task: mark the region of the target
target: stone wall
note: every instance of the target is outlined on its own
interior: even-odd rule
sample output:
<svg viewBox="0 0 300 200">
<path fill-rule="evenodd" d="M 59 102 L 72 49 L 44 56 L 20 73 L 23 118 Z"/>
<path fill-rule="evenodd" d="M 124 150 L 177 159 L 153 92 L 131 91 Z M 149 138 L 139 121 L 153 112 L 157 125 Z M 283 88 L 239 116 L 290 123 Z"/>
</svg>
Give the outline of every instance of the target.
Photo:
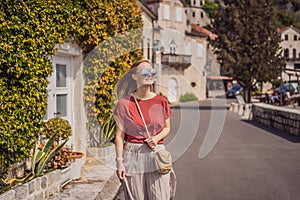
<svg viewBox="0 0 300 200">
<path fill-rule="evenodd" d="M 72 169 L 68 168 L 63 170 L 58 170 L 48 173 L 41 177 L 36 178 L 29 182 L 18 186 L 10 190 L 5 193 L 0 195 L 0 200 L 42 200 L 47 199 L 50 197 L 55 196 L 60 193 L 62 185 L 66 183 L 70 178 L 71 177 L 67 174 L 71 174 L 71 170 Z"/>
<path fill-rule="evenodd" d="M 252 110 L 253 116 L 253 120 L 257 122 L 268 126 L 274 128 L 284 131 L 290 134 L 300 136 L 300 110 L 296 109 L 292 109 L 281 107 L 270 105 L 269 104 L 257 103 L 258 104 L 253 104 Z"/>
</svg>

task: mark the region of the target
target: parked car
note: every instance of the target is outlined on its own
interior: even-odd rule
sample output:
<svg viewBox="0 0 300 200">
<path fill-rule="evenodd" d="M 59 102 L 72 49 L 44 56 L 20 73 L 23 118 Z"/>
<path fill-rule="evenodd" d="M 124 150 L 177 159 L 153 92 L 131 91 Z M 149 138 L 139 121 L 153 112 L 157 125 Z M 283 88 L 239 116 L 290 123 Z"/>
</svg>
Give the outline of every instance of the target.
<svg viewBox="0 0 300 200">
<path fill-rule="evenodd" d="M 234 84 L 226 93 L 226 97 L 229 98 L 233 98 L 237 95 L 241 94 L 241 93 L 243 89 L 243 88 L 242 86 L 238 84 Z"/>
<path fill-rule="evenodd" d="M 276 93 L 281 94 L 281 92 L 285 93 L 288 92 L 292 93 L 296 92 L 297 88 L 298 87 L 291 83 L 283 83 L 282 86 L 277 87 L 275 90 Z"/>
</svg>

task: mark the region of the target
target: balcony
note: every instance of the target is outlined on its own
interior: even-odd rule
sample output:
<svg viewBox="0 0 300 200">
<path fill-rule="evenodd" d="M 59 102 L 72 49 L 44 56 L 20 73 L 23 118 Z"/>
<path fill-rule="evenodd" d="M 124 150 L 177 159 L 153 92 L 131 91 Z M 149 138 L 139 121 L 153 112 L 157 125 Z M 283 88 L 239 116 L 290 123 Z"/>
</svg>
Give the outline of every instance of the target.
<svg viewBox="0 0 300 200">
<path fill-rule="evenodd" d="M 162 64 L 167 66 L 176 68 L 181 67 L 185 69 L 191 65 L 191 55 L 187 55 L 169 54 L 164 54 L 163 52 L 162 57 Z"/>
<path fill-rule="evenodd" d="M 295 62 L 300 61 L 300 57 L 294 58 L 296 57 L 285 57 L 284 59 L 288 62 Z"/>
</svg>

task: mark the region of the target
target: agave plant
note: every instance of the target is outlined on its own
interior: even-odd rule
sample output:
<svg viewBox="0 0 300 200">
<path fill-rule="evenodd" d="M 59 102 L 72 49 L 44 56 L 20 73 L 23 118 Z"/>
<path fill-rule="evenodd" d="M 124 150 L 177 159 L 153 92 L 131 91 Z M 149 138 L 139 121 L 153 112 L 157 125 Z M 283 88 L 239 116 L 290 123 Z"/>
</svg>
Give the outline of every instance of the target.
<svg viewBox="0 0 300 200">
<path fill-rule="evenodd" d="M 112 113 L 108 113 L 103 121 L 100 121 L 100 128 L 97 132 L 91 125 L 90 134 L 92 137 L 91 143 L 93 147 L 102 147 L 110 144 L 115 136 L 116 124 Z"/>
<path fill-rule="evenodd" d="M 52 136 L 43 147 L 40 151 L 37 147 L 35 148 L 32 160 L 32 168 L 31 172 L 34 176 L 38 176 L 42 175 L 47 164 L 60 149 L 65 145 L 68 140 L 66 140 L 62 143 L 58 145 L 52 149 L 51 148 L 53 145 L 56 139 L 57 133 L 53 135 Z"/>
<path fill-rule="evenodd" d="M 55 141 L 57 135 L 55 133 L 46 143 L 41 150 L 39 150 L 37 144 L 36 146 L 33 153 L 32 163 L 31 168 L 31 172 L 27 174 L 24 178 L 18 179 L 19 178 L 14 178 L 8 181 L 7 182 L 1 179 L 0 182 L 1 185 L 12 186 L 16 185 L 18 183 L 23 183 L 31 180 L 34 178 L 42 175 L 47 164 L 60 149 L 64 146 L 67 141 L 67 140 L 53 148 L 51 148 L 53 145 Z"/>
<path fill-rule="evenodd" d="M 112 141 L 115 135 L 116 125 L 115 121 L 112 114 L 109 114 L 107 118 L 101 126 L 100 139 L 102 145 L 106 145 L 105 144 Z"/>
</svg>

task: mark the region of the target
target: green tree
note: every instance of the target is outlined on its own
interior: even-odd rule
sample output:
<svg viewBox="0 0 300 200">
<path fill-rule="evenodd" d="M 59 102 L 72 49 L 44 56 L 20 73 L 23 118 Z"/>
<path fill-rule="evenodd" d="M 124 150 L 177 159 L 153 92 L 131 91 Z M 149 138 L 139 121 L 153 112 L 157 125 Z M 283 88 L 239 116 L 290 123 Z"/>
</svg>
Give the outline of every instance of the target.
<svg viewBox="0 0 300 200">
<path fill-rule="evenodd" d="M 205 1 L 205 4 L 203 6 L 203 10 L 205 11 L 209 18 L 211 18 L 213 13 L 219 9 L 219 5 L 216 3 L 208 1 Z"/>
<path fill-rule="evenodd" d="M 218 36 L 217 40 L 210 42 L 215 48 L 218 60 L 223 68 L 244 87 L 244 97 L 247 102 L 251 102 L 251 90 L 257 82 L 264 82 L 271 81 L 278 78 L 282 71 L 284 65 L 284 61 L 280 47 L 281 37 L 274 22 L 274 9 L 273 0 L 264 0 L 260 1 L 250 0 L 224 0 L 225 7 L 214 14 L 212 26 L 213 26 L 213 32 L 217 34 Z"/>
<path fill-rule="evenodd" d="M 278 27 L 281 27 L 288 26 L 292 25 L 297 28 L 300 29 L 300 11 L 299 13 L 300 8 L 300 4 L 299 0 L 273 0 L 275 1 L 276 9 L 276 23 Z"/>
</svg>

